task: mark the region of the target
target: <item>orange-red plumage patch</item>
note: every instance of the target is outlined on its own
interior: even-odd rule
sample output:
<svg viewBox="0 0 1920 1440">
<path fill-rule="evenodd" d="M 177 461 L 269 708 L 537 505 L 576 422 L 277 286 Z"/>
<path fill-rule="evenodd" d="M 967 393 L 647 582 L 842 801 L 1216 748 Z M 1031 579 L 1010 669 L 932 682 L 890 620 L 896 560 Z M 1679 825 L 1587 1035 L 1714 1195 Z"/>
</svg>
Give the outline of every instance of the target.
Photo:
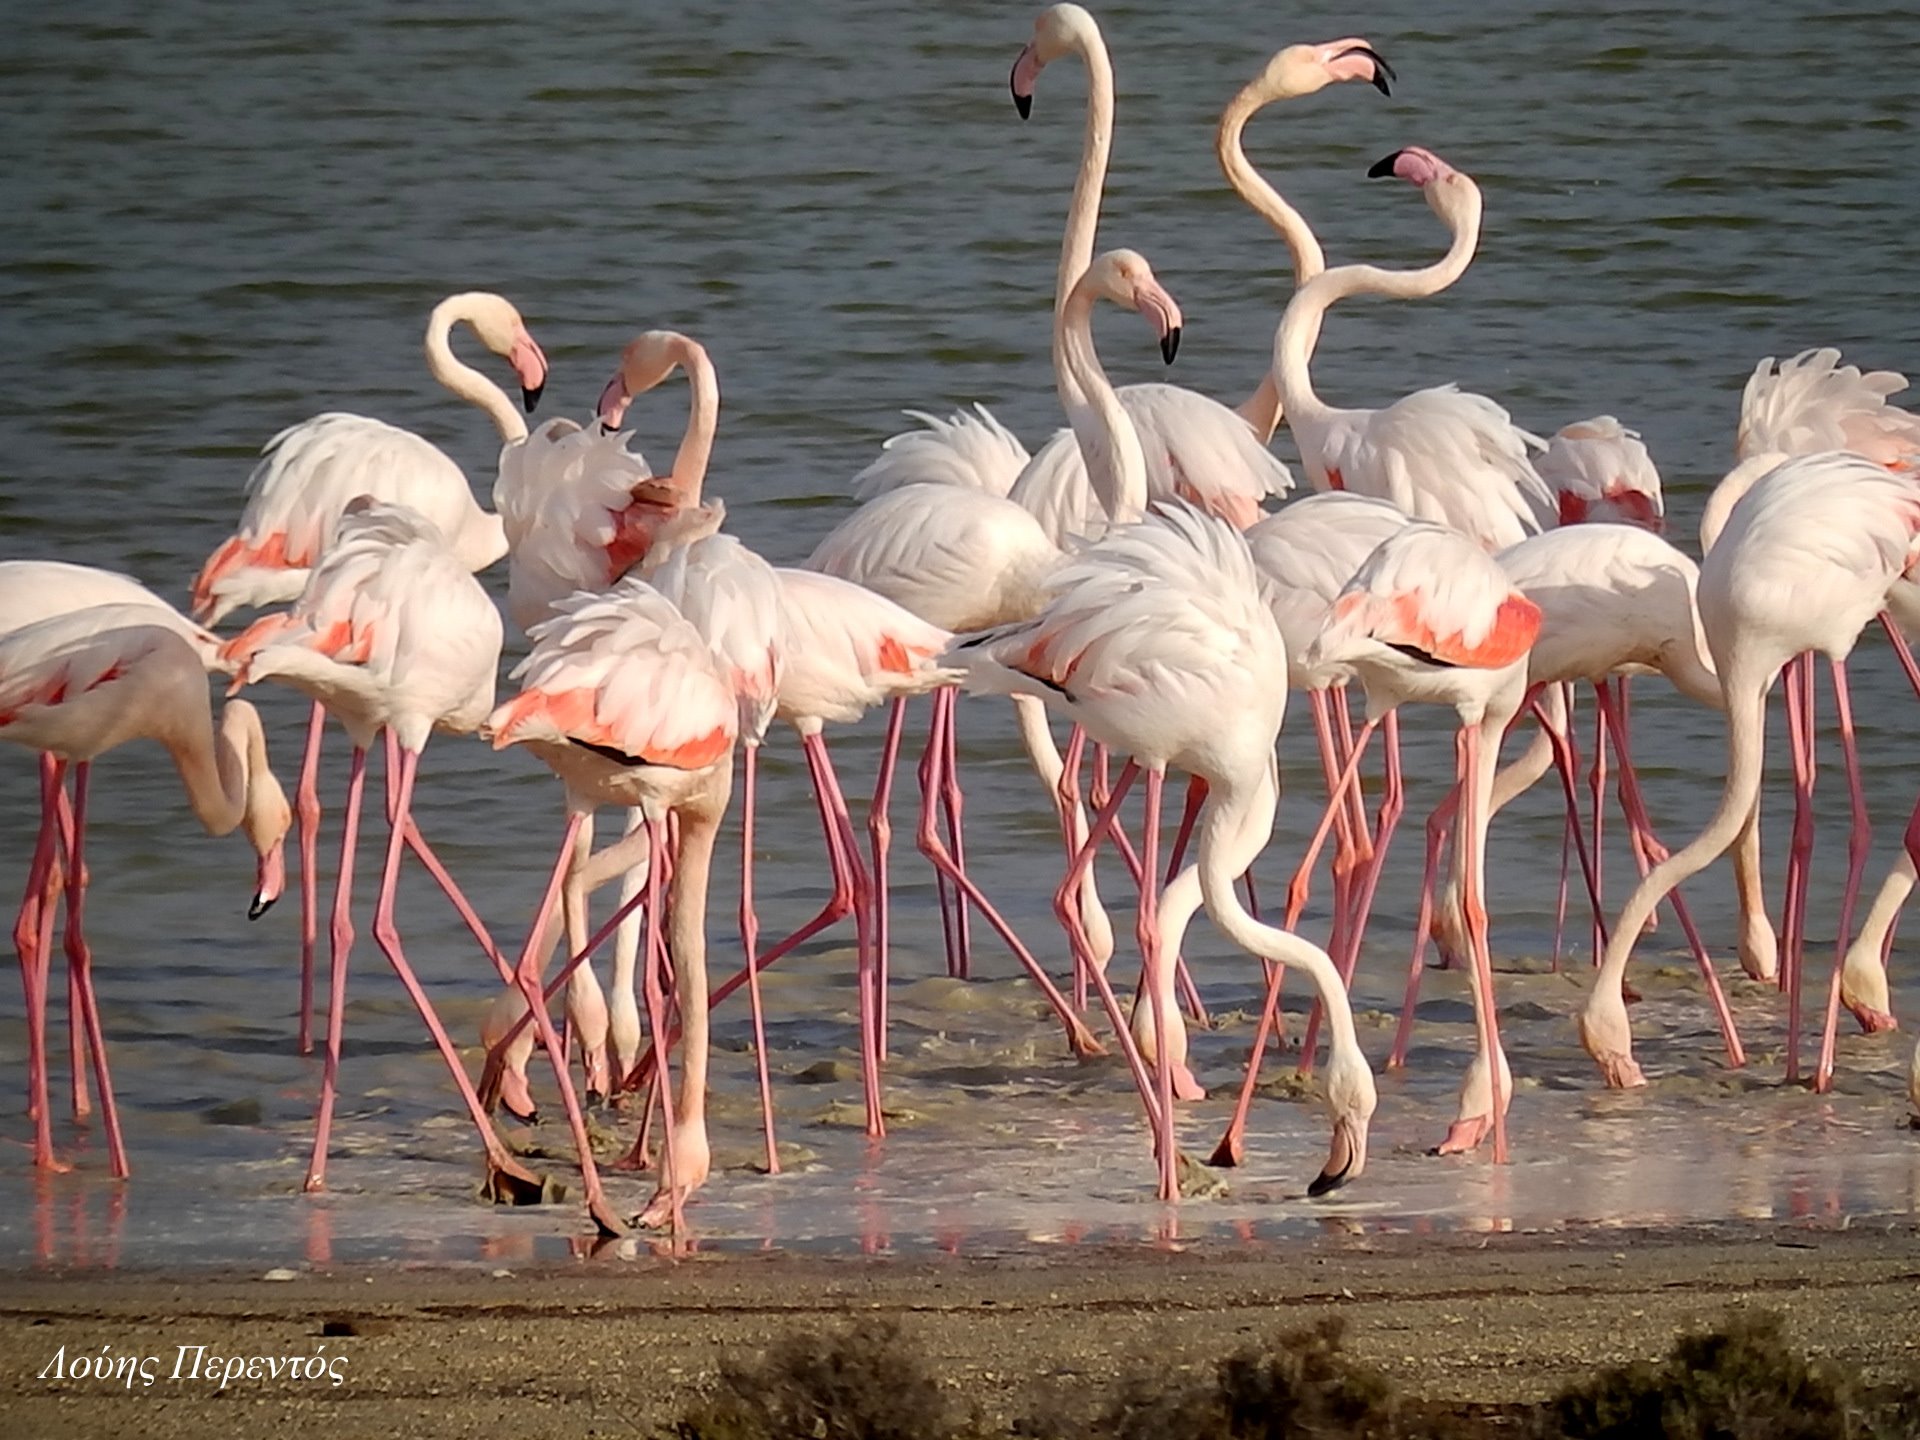
<svg viewBox="0 0 1920 1440">
<path fill-rule="evenodd" d="M 1326 471 L 1328 486 L 1331 491 L 1344 491 L 1345 487 L 1343 473 L 1337 468 L 1329 466 Z"/>
<path fill-rule="evenodd" d="M 294 621 L 289 613 L 276 613 L 263 616 L 220 647 L 219 654 L 223 660 L 236 667 L 248 660 L 261 648 L 279 634 L 292 627 Z"/>
<path fill-rule="evenodd" d="M 243 569 L 274 569 L 305 568 L 311 564 L 311 555 L 290 555 L 285 532 L 275 531 L 256 542 L 250 542 L 243 536 L 231 537 L 213 552 L 194 581 L 191 591 L 191 603 L 197 612 L 211 604 L 214 587 L 218 581 Z"/>
<path fill-rule="evenodd" d="M 1416 649 L 1442 663 L 1464 667 L 1498 669 L 1526 655 L 1537 635 L 1542 615 L 1535 604 L 1515 591 L 1502 601 L 1489 632 L 1476 644 L 1468 644 L 1459 632 L 1443 635 L 1434 632 L 1423 611 L 1424 597 L 1417 591 L 1395 595 L 1391 602 L 1394 622 L 1391 635 L 1381 634 L 1381 639 Z"/>
</svg>

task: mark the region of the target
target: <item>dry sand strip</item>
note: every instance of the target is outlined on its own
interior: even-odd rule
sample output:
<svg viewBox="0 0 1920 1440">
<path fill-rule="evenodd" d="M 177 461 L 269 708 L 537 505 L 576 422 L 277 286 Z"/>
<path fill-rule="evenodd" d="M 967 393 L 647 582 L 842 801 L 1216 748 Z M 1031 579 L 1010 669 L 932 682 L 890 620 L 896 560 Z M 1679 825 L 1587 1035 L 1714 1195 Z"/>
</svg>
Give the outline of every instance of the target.
<svg viewBox="0 0 1920 1440">
<path fill-rule="evenodd" d="M 1489 1236 L 1327 1236 L 1309 1243 L 1215 1250 L 1085 1249 L 993 1258 L 827 1259 L 781 1255 L 591 1262 L 548 1272 L 388 1270 L 304 1274 L 283 1284 L 230 1273 L 17 1273 L 0 1280 L 0 1410 L 8 1436 L 241 1436 L 511 1434 L 521 1437 L 646 1434 L 702 1390 L 723 1355 L 747 1357 L 794 1328 L 826 1328 L 858 1314 L 893 1318 L 947 1381 L 994 1419 L 1020 1414 L 1041 1385 L 1101 1384 L 1144 1355 L 1161 1367 L 1209 1360 L 1248 1342 L 1337 1313 L 1348 1321 L 1348 1348 L 1416 1396 L 1480 1406 L 1535 1399 L 1600 1365 L 1662 1354 L 1676 1333 L 1745 1306 L 1781 1311 L 1794 1341 L 1879 1383 L 1920 1370 L 1920 1224 L 1905 1218 L 1838 1229 L 1757 1227 Z M 111 1378 L 72 1378 L 72 1361 L 105 1352 Z M 219 1383 L 238 1360 L 260 1359 L 255 1376 Z M 64 1353 L 69 1377 L 42 1373 Z"/>
</svg>

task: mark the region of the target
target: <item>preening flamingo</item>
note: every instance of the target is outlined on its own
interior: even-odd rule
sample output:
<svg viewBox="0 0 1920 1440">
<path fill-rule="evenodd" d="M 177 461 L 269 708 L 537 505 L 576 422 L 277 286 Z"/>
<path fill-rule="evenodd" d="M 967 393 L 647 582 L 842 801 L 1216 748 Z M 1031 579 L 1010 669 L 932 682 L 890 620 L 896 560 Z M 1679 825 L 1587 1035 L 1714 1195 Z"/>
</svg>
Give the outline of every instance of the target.
<svg viewBox="0 0 1920 1440">
<path fill-rule="evenodd" d="M 1272 374 L 1314 489 L 1346 490 L 1390 500 L 1414 517 L 1452 526 L 1489 551 L 1517 542 L 1552 522 L 1555 501 L 1527 456 L 1540 442 L 1515 427 L 1506 412 L 1485 397 L 1463 393 L 1450 385 L 1421 390 L 1378 410 L 1343 409 L 1324 403 L 1313 389 L 1307 363 L 1327 308 L 1356 293 L 1416 299 L 1443 291 L 1464 273 L 1477 245 L 1482 204 L 1477 184 L 1429 151 L 1411 146 L 1374 164 L 1370 176 L 1397 175 L 1420 187 L 1430 206 L 1451 231 L 1452 245 L 1440 262 L 1405 272 L 1366 265 L 1336 266 L 1302 285 L 1290 300 L 1275 340 Z"/>
<path fill-rule="evenodd" d="M 1499 742 L 1525 695 L 1528 651 L 1540 627 L 1540 610 L 1515 587 L 1496 563 L 1460 532 L 1429 522 L 1410 523 L 1383 541 L 1348 583 L 1333 606 L 1330 624 L 1307 650 L 1307 662 L 1351 664 L 1367 691 L 1369 726 L 1402 702 L 1445 703 L 1458 714 L 1458 798 L 1455 849 L 1472 956 L 1477 1045 L 1460 1097 L 1458 1114 L 1437 1151 L 1447 1153 L 1475 1148 L 1491 1130 L 1496 1163 L 1506 1160 L 1505 1112 L 1513 1087 L 1498 1037 L 1483 881 L 1488 803 Z M 1428 917 L 1425 891 L 1394 1064 L 1403 1061 Z"/>
<path fill-rule="evenodd" d="M 346 507 L 361 495 L 406 505 L 434 524 L 468 569 L 485 569 L 507 552 L 501 517 L 481 510 L 463 470 L 438 447 L 414 433 L 365 416 L 326 411 L 271 438 L 247 483 L 249 497 L 236 533 L 212 552 L 192 585 L 192 614 L 204 624 L 216 625 L 234 608 L 281 603 L 298 597 Z M 424 345 L 429 372 L 449 391 L 486 412 L 508 450 L 527 438 L 526 422 L 503 390 L 484 374 L 458 360 L 450 346 L 455 324 L 468 323 L 487 348 L 510 361 L 521 384 L 525 409 L 531 412 L 547 379 L 547 360 L 514 305 L 491 292 L 463 292 L 440 301 L 429 315 Z M 317 924 L 316 849 L 320 813 L 316 789 L 322 733 L 322 706 L 313 706 L 296 794 L 302 914 L 298 1045 L 303 1054 L 311 1049 L 312 976 Z"/>
<path fill-rule="evenodd" d="M 237 664 L 235 687 L 274 678 L 310 696 L 341 722 L 354 742 L 330 930 L 330 997 L 322 1089 L 305 1189 L 324 1189 L 344 1016 L 347 961 L 352 947 L 351 895 L 367 750 L 383 729 L 388 733 L 388 806 L 390 831 L 373 925 L 373 935 L 409 994 L 445 1060 L 487 1150 L 489 1189 L 510 1194 L 539 1183 L 507 1153 L 492 1127 L 455 1048 L 404 953 L 393 917 L 400 861 L 420 753 L 433 729 L 459 734 L 474 732 L 491 708 L 503 630 L 499 611 L 434 525 L 402 505 L 362 500 L 350 506 L 291 612 L 263 617 L 226 646 L 227 656 Z M 546 1037 L 580 1150 L 589 1204 L 598 1215 L 604 1207 L 556 1033 L 545 1026 Z M 464 916 L 472 911 L 443 870 L 435 875 Z M 598 1036 L 582 1027 L 581 1043 L 590 1050 L 605 1043 L 603 1012 Z M 496 950 L 490 954 L 500 972 L 507 968 Z"/>
<path fill-rule="evenodd" d="M 1702 624 L 1722 687 L 1728 719 L 1729 765 L 1721 802 L 1700 836 L 1649 872 L 1618 917 L 1580 1022 L 1583 1043 L 1611 1087 L 1645 1084 L 1631 1051 L 1631 1032 L 1620 988 L 1643 921 L 1661 897 L 1726 850 L 1755 814 L 1761 774 L 1765 694 L 1784 664 L 1810 651 L 1824 652 L 1831 663 L 1855 816 L 1840 933 L 1847 933 L 1866 838 L 1844 665 L 1863 625 L 1884 607 L 1888 590 L 1920 553 L 1920 482 L 1851 453 L 1831 452 L 1790 459 L 1767 470 L 1733 507 L 1701 566 L 1698 593 Z M 1798 1079 L 1799 969 L 1795 933 L 1790 929 L 1784 958 L 1789 988 L 1788 1076 Z M 1790 708 L 1791 747 L 1802 755 L 1801 730 L 1812 723 L 1803 699 Z M 1823 1087 L 1832 1066 L 1830 1025 L 1814 1080 Z M 1841 954 L 1837 954 L 1829 1016 L 1837 1005 Z M 1808 838 L 1797 832 L 1795 849 Z"/>
<path fill-rule="evenodd" d="M 56 864 L 65 870 L 67 918 L 64 943 L 79 1012 L 87 1035 L 114 1177 L 129 1174 L 107 1063 L 84 926 L 85 841 L 91 764 L 100 755 L 132 739 L 150 738 L 167 747 L 197 818 L 209 834 L 222 835 L 242 827 L 260 859 L 250 915 L 258 916 L 279 896 L 284 880 L 282 843 L 292 815 L 270 767 L 258 714 L 247 701 L 230 701 L 214 726 L 203 655 L 148 603 L 97 605 L 44 618 L 0 635 L 0 738 L 32 748 L 55 760 L 42 774 L 42 812 L 26 891 L 30 903 L 43 895 Z M 15 931 L 26 995 L 30 1096 L 36 1124 L 35 1165 L 58 1169 L 51 1140 L 45 1017 L 54 907 L 47 896 L 29 923 L 26 908 Z M 61 789 L 67 766 L 74 771 L 70 839 L 60 821 Z"/>
<path fill-rule="evenodd" d="M 1100 989 L 1135 1073 L 1154 1130 L 1161 1199 L 1178 1196 L 1173 1106 L 1181 1057 L 1174 1045 L 1172 957 L 1161 948 L 1155 879 L 1162 785 L 1170 764 L 1201 776 L 1209 787 L 1199 823 L 1197 874 L 1208 913 L 1234 941 L 1264 958 L 1307 969 L 1332 1017 L 1333 1051 L 1325 1082 L 1334 1135 L 1328 1163 L 1310 1190 L 1319 1195 L 1362 1173 L 1375 1091 L 1337 971 L 1325 952 L 1296 936 L 1259 923 L 1242 908 L 1232 885 L 1270 835 L 1277 793 L 1273 751 L 1285 706 L 1283 641 L 1264 602 L 1244 539 L 1229 524 L 1175 505 L 1142 524 L 1121 528 L 1075 559 L 1058 578 L 1055 599 L 1039 617 L 965 639 L 956 649 L 975 688 L 1033 694 L 1066 713 L 1098 741 L 1132 757 L 1064 880 L 1056 905 L 1071 924 L 1071 893 L 1137 773 L 1147 773 L 1147 812 L 1136 936 L 1141 947 L 1157 1053 L 1151 1078 L 1103 975 Z M 1123 464 L 1140 464 L 1128 427 L 1115 436 Z"/>
<path fill-rule="evenodd" d="M 1659 474 L 1639 433 L 1626 428 L 1610 414 L 1568 424 L 1547 440 L 1546 448 L 1534 462 L 1536 470 L 1555 494 L 1559 525 L 1593 522 L 1632 524 L 1658 532 L 1664 525 L 1664 500 Z"/>
<path fill-rule="evenodd" d="M 657 590 L 630 576 L 603 595 L 579 594 L 559 603 L 557 614 L 534 629 L 535 648 L 513 673 L 522 690 L 491 713 L 485 726 L 495 748 L 524 743 L 563 780 L 570 819 L 553 874 L 517 977 L 550 1051 L 560 1053 L 545 1015 L 534 954 L 568 875 L 585 891 L 576 844 L 584 816 L 601 803 L 645 810 L 646 829 L 604 852 L 607 865 L 625 870 L 636 856 L 624 852 L 642 843 L 650 860 L 661 853 L 667 812 L 681 814 L 680 846 L 673 870 L 669 941 L 684 1048 L 679 1096 L 662 1089 L 666 1136 L 658 1188 L 636 1223 L 679 1225 L 682 1203 L 709 1175 L 710 1149 L 705 1120 L 709 1006 L 705 949 L 705 912 L 709 859 L 731 786 L 731 753 L 737 729 L 736 697 L 700 635 Z M 643 970 L 649 1020 L 656 1047 L 663 1047 L 668 1033 L 659 953 L 649 944 Z M 584 1169 L 593 1174 L 585 1132 L 576 1135 Z M 648 864 L 649 889 L 658 901 L 660 866 Z M 620 1225 L 598 1204 L 594 1216 L 607 1231 Z M 649 929 L 657 931 L 660 906 L 649 905 Z"/>
</svg>

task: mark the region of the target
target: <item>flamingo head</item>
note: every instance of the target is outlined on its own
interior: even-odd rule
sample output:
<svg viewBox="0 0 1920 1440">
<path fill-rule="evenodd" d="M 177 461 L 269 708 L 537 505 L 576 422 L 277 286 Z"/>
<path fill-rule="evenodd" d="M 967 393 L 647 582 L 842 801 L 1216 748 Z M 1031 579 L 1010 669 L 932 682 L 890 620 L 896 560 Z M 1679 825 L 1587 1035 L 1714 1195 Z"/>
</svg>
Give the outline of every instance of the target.
<svg viewBox="0 0 1920 1440">
<path fill-rule="evenodd" d="M 1325 1076 L 1327 1106 L 1333 1125 L 1327 1164 L 1309 1186 L 1308 1195 L 1318 1197 L 1338 1189 L 1363 1173 L 1366 1162 L 1370 1120 L 1378 1101 L 1372 1072 L 1357 1046 L 1336 1049 Z"/>
<path fill-rule="evenodd" d="M 242 827 L 249 843 L 258 856 L 255 891 L 248 912 L 249 919 L 257 919 L 279 898 L 285 886 L 284 840 L 291 826 L 292 812 L 282 788 L 266 764 L 263 750 L 259 765 L 251 771 Z M 244 705 L 245 701 L 233 701 L 229 706 Z"/>
<path fill-rule="evenodd" d="M 508 360 L 514 369 L 522 387 L 524 408 L 528 414 L 535 409 L 548 378 L 548 362 L 542 350 L 532 337 L 517 309 L 503 297 L 487 292 L 475 292 L 468 296 L 462 314 L 488 349 Z"/>
<path fill-rule="evenodd" d="M 635 337 L 624 350 L 620 366 L 601 394 L 597 407 L 597 413 L 604 427 L 610 431 L 618 428 L 633 397 L 656 387 L 687 362 L 692 353 L 702 348 L 688 336 L 672 330 L 650 330 Z"/>
<path fill-rule="evenodd" d="M 1164 360 L 1170 364 L 1178 352 L 1183 318 L 1177 302 L 1158 282 L 1144 257 L 1132 250 L 1116 249 L 1104 253 L 1095 259 L 1077 288 L 1083 287 L 1095 295 L 1143 314 L 1154 327 Z"/>
<path fill-rule="evenodd" d="M 1369 82 L 1384 95 L 1390 95 L 1389 82 L 1398 78 L 1388 63 L 1364 39 L 1350 38 L 1322 44 L 1292 45 L 1276 53 L 1265 66 L 1254 87 L 1262 102 L 1306 96 L 1334 83 L 1353 80 Z"/>
<path fill-rule="evenodd" d="M 1097 24 L 1086 10 L 1077 4 L 1061 3 L 1049 7 L 1035 19 L 1033 39 L 1023 48 L 1011 71 L 1010 88 L 1018 114 L 1025 120 L 1031 113 L 1033 91 L 1040 71 L 1048 64 L 1070 51 L 1084 48 L 1090 40 L 1097 43 L 1099 35 Z"/>
<path fill-rule="evenodd" d="M 1417 146 L 1404 148 L 1375 162 L 1368 170 L 1369 177 L 1396 176 L 1416 185 L 1422 190 L 1431 209 L 1449 225 L 1469 219 L 1477 223 L 1480 191 L 1472 179 L 1429 150 Z"/>
<path fill-rule="evenodd" d="M 1603 974 L 1602 983 L 1596 985 L 1577 1021 L 1582 1046 L 1600 1067 L 1605 1085 L 1613 1089 L 1635 1088 L 1646 1084 L 1641 1069 L 1631 1054 L 1632 1035 L 1623 994 L 1619 983 L 1607 984 Z"/>
</svg>

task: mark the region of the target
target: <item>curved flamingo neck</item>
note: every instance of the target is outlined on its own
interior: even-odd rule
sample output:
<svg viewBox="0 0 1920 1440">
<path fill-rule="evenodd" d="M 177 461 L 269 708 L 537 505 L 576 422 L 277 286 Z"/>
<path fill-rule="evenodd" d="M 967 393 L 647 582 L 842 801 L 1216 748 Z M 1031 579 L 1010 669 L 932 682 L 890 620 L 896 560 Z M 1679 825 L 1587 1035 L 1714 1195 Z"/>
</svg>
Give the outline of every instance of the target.
<svg viewBox="0 0 1920 1440">
<path fill-rule="evenodd" d="M 434 379 L 456 396 L 481 409 L 492 419 L 504 444 L 526 439 L 528 432 L 526 421 L 508 395 L 487 376 L 463 362 L 451 351 L 450 336 L 455 323 L 473 321 L 466 307 L 467 295 L 455 295 L 440 302 L 431 313 L 425 335 L 424 348 L 429 370 Z"/>
<path fill-rule="evenodd" d="M 1102 35 L 1091 20 L 1075 28 L 1073 48 L 1080 55 L 1087 72 L 1087 100 L 1082 155 L 1069 206 L 1056 281 L 1055 318 L 1066 309 L 1074 286 L 1092 263 L 1105 178 L 1109 165 L 1115 113 L 1114 73 Z"/>
<path fill-rule="evenodd" d="M 190 808 L 209 835 L 229 835 L 246 817 L 252 792 L 252 777 L 267 770 L 264 734 L 255 708 L 247 701 L 235 699 L 225 705 L 217 733 L 207 712 L 198 713 L 185 732 L 165 740 L 187 792 Z"/>
<path fill-rule="evenodd" d="M 672 467 L 671 482 L 682 506 L 694 506 L 700 503 L 705 475 L 709 465 L 716 432 L 720 398 L 716 372 L 704 347 L 689 337 L 679 336 L 673 350 L 675 362 L 687 373 L 690 387 L 689 419 Z"/>
<path fill-rule="evenodd" d="M 1244 130 L 1251 118 L 1267 105 L 1292 94 L 1264 91 L 1259 80 L 1241 89 L 1226 106 L 1216 131 L 1215 154 L 1225 177 L 1242 200 L 1271 225 L 1290 249 L 1296 287 L 1326 269 L 1324 252 L 1307 222 L 1248 160 L 1241 143 Z M 1283 413 L 1279 388 L 1269 367 L 1255 391 L 1236 410 L 1253 428 L 1264 443 L 1270 441 Z M 1310 355 L 1318 334 L 1317 327 L 1307 341 Z"/>
<path fill-rule="evenodd" d="M 1703 556 L 1713 549 L 1734 508 L 1759 479 L 1784 462 L 1788 457 L 1782 452 L 1766 452 L 1753 455 L 1739 462 L 1716 486 L 1710 494 L 1703 511 L 1699 526 L 1699 539 Z"/>
<path fill-rule="evenodd" d="M 1090 483 L 1111 524 L 1133 523 L 1143 518 L 1148 497 L 1145 459 L 1137 432 L 1096 356 L 1091 329 L 1091 313 L 1095 297 L 1092 288 L 1078 284 L 1056 317 L 1053 350 L 1057 390 L 1082 453 Z"/>
<path fill-rule="evenodd" d="M 1404 299 L 1426 298 L 1447 288 L 1463 274 L 1477 250 L 1482 206 L 1478 188 L 1468 181 L 1464 201 L 1441 216 L 1451 228 L 1451 245 L 1441 259 L 1425 267 L 1402 270 L 1359 264 L 1330 268 L 1299 286 L 1288 305 L 1275 338 L 1272 374 L 1285 410 L 1295 423 L 1325 424 L 1335 413 L 1313 390 L 1308 364 L 1326 312 L 1341 299 L 1361 293 Z"/>
</svg>

